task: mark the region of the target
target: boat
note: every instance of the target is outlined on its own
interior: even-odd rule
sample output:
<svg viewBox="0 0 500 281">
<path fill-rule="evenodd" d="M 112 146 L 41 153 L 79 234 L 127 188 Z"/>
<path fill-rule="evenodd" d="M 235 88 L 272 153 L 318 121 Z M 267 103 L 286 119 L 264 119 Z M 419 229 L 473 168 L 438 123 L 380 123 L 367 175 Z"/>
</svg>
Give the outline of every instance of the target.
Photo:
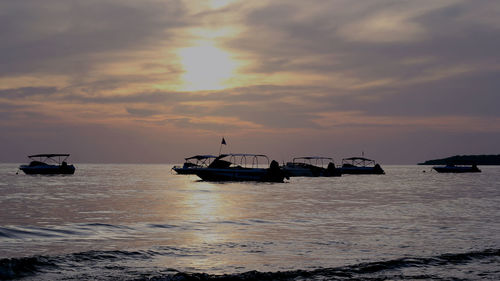
<svg viewBox="0 0 500 281">
<path fill-rule="evenodd" d="M 293 158 L 292 162 L 287 162 L 283 167 L 283 169 L 288 177 L 324 177 L 341 176 L 341 170 L 335 167 L 333 159 L 328 157 L 309 156 L 305 157 L 299 157 Z M 324 168 L 326 162 L 328 167 Z"/>
<path fill-rule="evenodd" d="M 434 166 L 433 169 L 438 172 L 441 173 L 464 173 L 477 172 L 481 172 L 481 170 L 475 164 L 469 165 L 461 165 L 449 164 L 445 166 Z"/>
<path fill-rule="evenodd" d="M 270 161 L 266 155 L 260 154 L 222 154 L 217 157 L 206 167 L 195 167 L 191 168 L 193 173 L 205 181 L 248 181 L 271 182 L 284 182 L 285 174 L 276 160 Z"/>
<path fill-rule="evenodd" d="M 196 155 L 191 157 L 185 158 L 185 163 L 181 166 L 175 166 L 171 169 L 173 170 L 178 174 L 185 175 L 190 174 L 194 174 L 193 172 L 193 168 L 204 168 L 208 167 L 211 163 L 218 156 L 210 155 Z"/>
<path fill-rule="evenodd" d="M 379 164 L 374 161 L 374 160 L 362 157 L 353 157 L 349 158 L 343 158 L 342 163 L 341 170 L 342 174 L 385 174 L 384 170 L 383 170 Z"/>
<path fill-rule="evenodd" d="M 68 165 L 66 161 L 70 154 L 37 154 L 28 156 L 28 158 L 32 160 L 28 165 L 22 165 L 18 168 L 26 174 L 42 174 L 46 175 L 61 174 L 74 174 L 75 170 L 74 165 Z"/>
</svg>

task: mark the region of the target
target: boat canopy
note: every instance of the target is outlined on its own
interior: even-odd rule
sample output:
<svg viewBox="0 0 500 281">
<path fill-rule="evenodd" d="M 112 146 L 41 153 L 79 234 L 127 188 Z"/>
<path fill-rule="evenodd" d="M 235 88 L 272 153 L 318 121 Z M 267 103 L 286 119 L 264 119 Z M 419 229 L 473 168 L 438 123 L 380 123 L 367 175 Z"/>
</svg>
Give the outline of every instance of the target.
<svg viewBox="0 0 500 281">
<path fill-rule="evenodd" d="M 263 157 L 267 158 L 267 155 L 261 154 L 254 154 L 236 153 L 231 153 L 229 154 L 222 154 L 218 157 L 221 158 L 222 158 L 230 156 L 249 157 Z"/>
<path fill-rule="evenodd" d="M 28 158 L 33 159 L 38 159 L 40 163 L 41 162 L 46 162 L 50 160 L 51 161 L 55 163 L 61 164 L 62 163 L 71 155 L 69 154 L 36 154 L 34 155 L 29 155 Z M 57 156 L 57 160 L 56 158 Z"/>
<path fill-rule="evenodd" d="M 299 157 L 293 158 L 294 163 L 297 160 L 329 160 L 333 161 L 333 159 L 329 157 L 312 156 L 307 156 L 309 157 Z"/>
<path fill-rule="evenodd" d="M 267 155 L 261 154 L 256 154 L 236 153 L 233 153 L 229 154 L 221 154 L 218 158 L 217 156 L 217 160 L 219 160 L 223 158 L 229 158 L 229 162 L 230 162 L 235 165 L 240 165 L 246 167 L 248 163 L 247 164 L 247 159 L 252 159 L 252 167 L 257 167 L 259 164 L 259 158 L 264 159 L 267 161 L 267 165 L 269 165 L 270 161 Z"/>
<path fill-rule="evenodd" d="M 362 157 L 352 157 L 348 158 L 344 158 L 342 161 L 343 164 L 347 163 L 351 163 L 352 165 L 359 166 L 375 165 L 376 164 L 374 160 Z"/>
<path fill-rule="evenodd" d="M 333 159 L 329 157 L 312 156 L 306 156 L 308 157 L 297 157 L 293 159 Z"/>
<path fill-rule="evenodd" d="M 194 159 L 199 160 L 214 158 L 217 158 L 217 156 L 211 155 L 196 155 L 191 157 L 185 158 L 186 161 Z"/>
<path fill-rule="evenodd" d="M 57 157 L 68 157 L 71 155 L 69 154 L 37 154 L 35 155 L 31 155 L 27 157 L 31 158 L 46 157 L 48 158 Z"/>
<path fill-rule="evenodd" d="M 374 161 L 374 160 L 362 157 L 351 157 L 349 158 L 345 158 L 342 160 L 351 160 L 349 161 L 355 160 Z"/>
<path fill-rule="evenodd" d="M 312 165 L 313 161 L 315 164 L 315 165 L 319 165 L 323 166 L 326 159 L 327 163 L 334 162 L 333 158 L 329 157 L 313 156 L 308 156 L 306 157 L 299 157 L 293 158 L 293 163 L 308 163 Z"/>
</svg>

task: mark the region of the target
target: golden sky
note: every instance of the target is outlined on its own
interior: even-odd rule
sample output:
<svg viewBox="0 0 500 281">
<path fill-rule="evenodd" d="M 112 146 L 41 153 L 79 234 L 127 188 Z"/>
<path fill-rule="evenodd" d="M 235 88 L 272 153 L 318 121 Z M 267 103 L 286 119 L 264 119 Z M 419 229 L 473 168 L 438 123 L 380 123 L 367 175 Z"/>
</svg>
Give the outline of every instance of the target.
<svg viewBox="0 0 500 281">
<path fill-rule="evenodd" d="M 246 153 L 265 153 L 281 162 L 297 156 L 320 155 L 339 159 L 364 153 L 384 163 L 414 163 L 433 158 L 462 154 L 497 154 L 500 137 L 500 70 L 499 55 L 500 41 L 500 1 L 423 0 L 419 1 L 376 0 L 371 1 L 329 0 L 299 1 L 247 1 L 105 0 L 93 1 L 32 0 L 28 1 L 3 1 L 0 5 L 0 98 L 1 162 L 19 162 L 32 153 L 71 153 L 78 162 L 133 162 L 176 163 L 191 155 L 217 153 L 222 135 L 229 142 L 225 152 Z"/>
</svg>

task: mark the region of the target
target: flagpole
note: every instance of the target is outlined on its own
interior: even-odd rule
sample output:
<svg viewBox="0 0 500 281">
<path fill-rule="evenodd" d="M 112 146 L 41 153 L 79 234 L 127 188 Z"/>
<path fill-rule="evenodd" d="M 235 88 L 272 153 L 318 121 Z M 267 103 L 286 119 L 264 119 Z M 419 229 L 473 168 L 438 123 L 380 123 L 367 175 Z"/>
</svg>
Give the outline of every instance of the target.
<svg viewBox="0 0 500 281">
<path fill-rule="evenodd" d="M 224 137 L 223 137 L 221 142 L 219 152 L 219 157 L 221 155 L 222 145 L 226 145 L 226 143 Z"/>
</svg>

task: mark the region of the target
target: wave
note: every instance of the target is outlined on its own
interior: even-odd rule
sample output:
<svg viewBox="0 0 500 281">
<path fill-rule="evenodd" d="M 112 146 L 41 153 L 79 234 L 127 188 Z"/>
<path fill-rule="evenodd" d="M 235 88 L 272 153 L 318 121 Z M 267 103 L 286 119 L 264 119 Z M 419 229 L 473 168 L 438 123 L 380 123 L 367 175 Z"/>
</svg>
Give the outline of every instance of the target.
<svg viewBox="0 0 500 281">
<path fill-rule="evenodd" d="M 17 258 L 10 258 L 0 259 L 0 280 L 16 279 L 32 275 L 49 270 L 60 270 L 66 267 L 73 267 L 77 265 L 92 264 L 103 262 L 122 262 L 129 259 L 138 260 L 142 259 L 146 260 L 159 253 L 152 251 L 117 251 L 90 251 L 57 256 L 40 256 Z"/>
<path fill-rule="evenodd" d="M 57 267 L 55 263 L 51 262 L 49 258 L 40 256 L 35 257 L 19 258 L 9 258 L 0 260 L 0 280 L 5 280 L 21 278 L 27 276 L 34 275 L 44 269 Z"/>
<path fill-rule="evenodd" d="M 0 238 L 20 240 L 25 239 L 54 239 L 74 237 L 104 236 L 104 234 L 111 235 L 119 235 L 128 232 L 138 231 L 139 227 L 137 228 L 122 225 L 118 225 L 99 223 L 84 223 L 80 224 L 70 224 L 52 228 L 32 226 L 6 226 L 0 227 Z M 164 226 L 166 229 L 168 226 Z"/>
<path fill-rule="evenodd" d="M 272 280 L 335 280 L 358 279 L 368 280 L 397 279 L 442 279 L 438 276 L 425 274 L 423 269 L 431 267 L 443 268 L 471 263 L 488 264 L 488 259 L 492 259 L 490 268 L 498 268 L 500 255 L 500 249 L 487 249 L 482 251 L 475 251 L 466 253 L 446 254 L 430 257 L 408 257 L 386 261 L 370 262 L 331 268 L 322 268 L 311 270 L 299 270 L 268 272 L 250 271 L 246 272 L 220 275 L 205 273 L 193 273 L 178 271 L 174 269 L 165 269 L 168 274 L 148 273 L 141 273 L 135 270 L 138 276 L 131 276 L 129 272 L 125 279 L 122 272 L 117 272 L 119 279 L 160 281 L 181 280 Z M 115 262 L 120 264 L 127 260 L 148 260 L 154 257 L 169 254 L 163 251 L 154 251 L 91 251 L 52 257 L 46 256 L 41 256 L 18 258 L 10 258 L 0 259 L 0 280 L 17 279 L 52 271 L 64 275 L 64 268 L 72 268 L 76 265 L 81 268 L 86 266 L 94 270 L 100 270 L 92 267 L 102 262 L 109 268 L 109 264 Z M 402 272 L 413 268 L 422 274 L 406 275 Z M 495 277 L 500 277 L 500 271 L 494 271 Z M 73 279 L 70 277 L 60 276 L 61 279 Z M 117 279 L 110 276 L 106 276 L 110 279 Z M 102 280 L 109 279 L 103 276 Z M 447 280 L 456 278 L 443 278 Z M 82 279 L 81 276 L 75 279 Z M 42 275 L 40 279 L 44 279 Z"/>
<path fill-rule="evenodd" d="M 474 252 L 454 254 L 445 254 L 434 257 L 426 258 L 404 258 L 386 261 L 363 263 L 359 264 L 333 268 L 324 268 L 312 270 L 299 270 L 289 271 L 267 272 L 251 271 L 243 273 L 235 274 L 214 275 L 203 273 L 188 273 L 180 272 L 173 275 L 150 277 L 141 280 L 160 281 L 165 281 L 218 280 L 222 281 L 231 280 L 323 280 L 376 280 L 399 279 L 442 279 L 438 276 L 426 274 L 420 274 L 408 276 L 398 273 L 388 277 L 387 274 L 378 275 L 375 273 L 387 273 L 387 271 L 397 271 L 402 269 L 415 267 L 420 268 L 431 266 L 444 266 L 462 264 L 492 258 L 496 258 L 500 257 L 500 249 L 486 249 L 488 250 Z M 500 277 L 500 272 L 496 271 L 496 276 Z M 444 279 L 456 279 L 446 277 Z"/>
</svg>

